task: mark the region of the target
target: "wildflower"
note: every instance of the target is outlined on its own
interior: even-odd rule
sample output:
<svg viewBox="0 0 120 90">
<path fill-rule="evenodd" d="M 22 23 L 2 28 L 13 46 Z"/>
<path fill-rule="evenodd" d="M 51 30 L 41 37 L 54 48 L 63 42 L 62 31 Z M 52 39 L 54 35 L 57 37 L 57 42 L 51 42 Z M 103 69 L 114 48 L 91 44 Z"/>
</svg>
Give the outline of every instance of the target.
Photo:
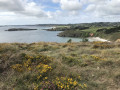
<svg viewBox="0 0 120 90">
<path fill-rule="evenodd" d="M 48 79 L 48 77 L 45 77 L 45 79 Z"/>
<path fill-rule="evenodd" d="M 86 89 L 87 85 L 85 84 L 83 84 Z"/>
<path fill-rule="evenodd" d="M 80 75 L 79 77 L 78 75 L 78 79 L 81 79 Z"/>
<path fill-rule="evenodd" d="M 61 90 L 63 88 L 62 84 L 61 86 Z"/>
<path fill-rule="evenodd" d="M 38 78 L 36 79 L 40 79 L 42 76 L 42 75 L 40 75 L 36 77 Z"/>
<path fill-rule="evenodd" d="M 74 81 L 73 84 L 75 87 L 77 85 L 77 81 Z"/>
<path fill-rule="evenodd" d="M 37 86 L 33 88 L 35 89 L 33 90 L 38 90 L 38 86 Z"/>
<path fill-rule="evenodd" d="M 33 69 L 30 67 L 28 67 L 28 70 L 31 71 Z"/>
</svg>

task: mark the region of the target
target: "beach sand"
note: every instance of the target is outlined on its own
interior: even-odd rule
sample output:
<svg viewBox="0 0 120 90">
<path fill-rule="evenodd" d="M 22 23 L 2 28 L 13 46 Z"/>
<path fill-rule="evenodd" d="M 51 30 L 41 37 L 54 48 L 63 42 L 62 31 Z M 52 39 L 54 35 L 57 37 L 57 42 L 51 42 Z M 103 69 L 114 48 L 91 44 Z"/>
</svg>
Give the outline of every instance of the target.
<svg viewBox="0 0 120 90">
<path fill-rule="evenodd" d="M 89 37 L 88 39 L 91 41 L 98 41 L 107 42 L 111 42 L 107 40 L 99 37 Z"/>
</svg>

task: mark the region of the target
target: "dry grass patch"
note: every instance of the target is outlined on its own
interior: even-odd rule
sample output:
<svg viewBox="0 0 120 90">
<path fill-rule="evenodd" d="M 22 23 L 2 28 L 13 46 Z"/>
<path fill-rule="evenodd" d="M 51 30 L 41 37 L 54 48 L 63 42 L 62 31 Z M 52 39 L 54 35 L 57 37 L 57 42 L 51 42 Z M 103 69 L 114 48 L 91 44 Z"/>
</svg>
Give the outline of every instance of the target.
<svg viewBox="0 0 120 90">
<path fill-rule="evenodd" d="M 3 90 L 11 90 L 13 89 L 18 90 L 25 89 L 23 90 L 43 89 L 41 88 L 52 90 L 72 90 L 74 89 L 79 90 L 83 89 L 88 90 L 115 90 L 120 89 L 119 83 L 120 75 L 120 51 L 119 44 L 117 43 L 112 43 L 94 42 L 92 43 L 88 42 L 82 43 L 84 42 L 78 43 L 49 43 L 42 42 L 38 43 L 33 43 L 29 44 L 23 43 L 6 43 L 0 44 L 0 89 Z M 94 49 L 95 45 L 98 45 L 98 47 Z M 52 61 L 48 61 L 53 57 Z"/>
</svg>

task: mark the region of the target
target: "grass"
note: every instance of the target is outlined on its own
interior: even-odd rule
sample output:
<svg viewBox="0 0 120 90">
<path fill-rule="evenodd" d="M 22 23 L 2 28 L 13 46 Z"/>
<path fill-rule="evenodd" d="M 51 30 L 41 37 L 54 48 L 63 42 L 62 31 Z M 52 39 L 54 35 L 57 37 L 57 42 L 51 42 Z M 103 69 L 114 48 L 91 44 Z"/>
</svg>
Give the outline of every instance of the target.
<svg viewBox="0 0 120 90">
<path fill-rule="evenodd" d="M 104 38 L 110 41 L 115 41 L 120 38 L 120 36 L 119 27 L 109 26 L 92 26 L 87 29 L 83 29 L 83 30 L 70 27 L 68 31 L 66 28 L 62 27 L 63 28 L 59 27 L 59 29 L 55 29 L 59 31 L 60 28 L 65 30 L 62 31 L 64 32 L 59 33 L 58 36 L 63 37 L 81 37 L 82 38 L 91 37 L 91 34 L 93 34 L 92 38 L 93 37 L 99 37 Z"/>
<path fill-rule="evenodd" d="M 89 42 L 71 43 L 49 43 L 41 42 L 39 43 L 33 43 L 29 44 L 23 43 L 1 43 L 0 46 L 0 90 L 41 90 L 39 89 L 47 90 L 45 89 L 52 90 L 104 90 L 119 90 L 120 88 L 120 52 L 120 44 L 118 43 Z"/>
</svg>

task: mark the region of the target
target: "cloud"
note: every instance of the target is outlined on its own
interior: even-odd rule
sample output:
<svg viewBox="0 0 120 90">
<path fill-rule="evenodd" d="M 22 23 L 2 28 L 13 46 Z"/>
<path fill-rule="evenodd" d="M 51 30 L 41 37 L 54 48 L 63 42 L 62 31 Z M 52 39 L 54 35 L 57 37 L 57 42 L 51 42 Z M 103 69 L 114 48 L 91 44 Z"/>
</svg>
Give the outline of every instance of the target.
<svg viewBox="0 0 120 90">
<path fill-rule="evenodd" d="M 52 0 L 53 3 L 57 3 L 61 1 L 59 0 Z"/>
<path fill-rule="evenodd" d="M 52 0 L 53 3 L 59 3 L 62 10 L 71 11 L 77 11 L 81 9 L 82 7 L 82 3 L 84 0 L 79 1 L 81 0 Z"/>
<path fill-rule="evenodd" d="M 88 0 L 90 4 L 88 5 L 85 11 L 91 13 L 92 13 L 96 16 L 101 17 L 106 16 L 104 17 L 108 16 L 110 16 L 114 15 L 112 16 L 116 15 L 120 15 L 120 0 Z"/>
<path fill-rule="evenodd" d="M 17 13 L 29 16 L 42 17 L 47 17 L 47 13 L 42 10 L 43 7 L 41 6 L 37 6 L 36 3 L 32 2 L 28 2 L 30 3 L 26 3 L 25 7 L 24 5 L 24 10 L 23 11 L 17 12 Z"/>
<path fill-rule="evenodd" d="M 115 18 L 120 18 L 120 0 L 0 0 L 0 19 L 1 17 L 0 23 L 8 23 L 6 22 L 10 23 L 10 24 L 15 22 L 16 21 L 18 23 L 29 23 L 27 22 L 34 23 L 32 22 L 41 23 L 51 23 L 65 23 L 69 22 L 67 23 L 73 22 L 71 23 L 78 22 L 88 22 L 93 21 L 91 22 L 98 21 L 110 21 L 119 20 Z M 58 9 L 55 9 L 56 8 Z"/>
<path fill-rule="evenodd" d="M 14 12 L 14 13 L 28 16 L 39 17 L 39 18 L 42 17 L 50 17 L 50 13 L 49 15 L 47 11 L 46 13 L 43 9 L 44 9 L 44 7 L 39 5 L 39 6 L 34 2 L 33 1 L 29 2 L 28 0 L 0 0 L 0 10 L 3 11 L 9 11 Z"/>
<path fill-rule="evenodd" d="M 0 0 L 0 10 L 11 11 L 20 11 L 24 10 L 24 8 L 22 0 Z"/>
<path fill-rule="evenodd" d="M 73 11 L 77 11 L 81 9 L 82 7 L 82 5 L 80 1 L 78 0 L 62 0 L 60 1 L 61 7 L 63 10 Z"/>
</svg>

